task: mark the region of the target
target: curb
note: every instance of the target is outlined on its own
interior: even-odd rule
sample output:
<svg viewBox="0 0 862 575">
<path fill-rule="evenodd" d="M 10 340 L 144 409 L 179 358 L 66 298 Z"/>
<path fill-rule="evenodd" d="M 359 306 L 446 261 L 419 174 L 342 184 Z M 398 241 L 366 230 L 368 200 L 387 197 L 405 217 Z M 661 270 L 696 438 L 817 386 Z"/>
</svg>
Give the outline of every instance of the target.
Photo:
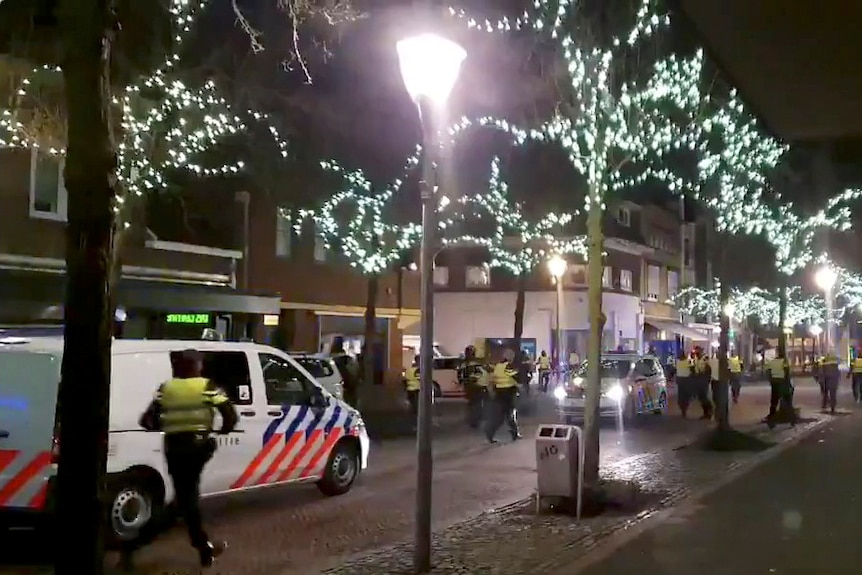
<svg viewBox="0 0 862 575">
<path fill-rule="evenodd" d="M 678 493 L 665 498 L 662 503 L 666 507 L 653 511 L 647 511 L 626 524 L 624 529 L 619 529 L 594 543 L 591 550 L 562 569 L 556 569 L 549 575 L 574 575 L 603 560 L 619 549 L 645 533 L 659 526 L 682 510 L 693 506 L 699 501 L 724 487 L 733 483 L 757 467 L 772 460 L 798 444 L 823 426 L 838 421 L 834 418 L 822 417 L 809 424 L 795 435 L 762 452 L 757 453 L 733 466 L 719 479 L 702 487 L 693 489 L 683 489 Z"/>
</svg>

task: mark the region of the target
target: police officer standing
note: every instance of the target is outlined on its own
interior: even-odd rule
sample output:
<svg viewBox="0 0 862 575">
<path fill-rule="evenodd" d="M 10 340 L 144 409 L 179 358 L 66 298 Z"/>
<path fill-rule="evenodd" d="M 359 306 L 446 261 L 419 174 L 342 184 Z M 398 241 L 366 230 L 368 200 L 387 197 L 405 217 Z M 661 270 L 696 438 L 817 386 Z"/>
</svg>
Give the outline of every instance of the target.
<svg viewBox="0 0 862 575">
<path fill-rule="evenodd" d="M 415 430 L 417 424 L 418 410 L 418 397 L 420 389 L 419 355 L 416 355 L 412 366 L 405 370 L 404 383 L 410 412 L 412 429 Z"/>
<path fill-rule="evenodd" d="M 791 425 L 795 425 L 795 413 L 792 409 L 792 385 L 789 378 L 789 363 L 782 357 L 776 357 L 768 362 L 767 369 L 769 373 L 770 389 L 771 389 L 769 413 L 767 417 L 767 422 L 771 429 L 775 426 L 780 406 L 791 409 L 791 411 L 788 415 L 791 419 Z"/>
<path fill-rule="evenodd" d="M 515 353 L 511 350 L 506 350 L 502 360 L 494 364 L 491 379 L 491 385 L 493 397 L 487 429 L 487 438 L 490 443 L 497 443 L 495 436 L 497 431 L 504 421 L 506 422 L 513 440 L 522 438 L 518 428 L 516 408 L 516 401 L 518 394 L 517 369 L 511 364 Z"/>
<path fill-rule="evenodd" d="M 693 387 L 703 411 L 703 414 L 700 419 L 704 420 L 708 420 L 712 418 L 713 410 L 713 404 L 709 397 L 709 391 L 711 380 L 710 366 L 704 355 L 702 350 L 697 350 L 694 362 L 694 374 L 693 378 L 695 383 Z"/>
<path fill-rule="evenodd" d="M 164 450 L 168 471 L 174 486 L 176 506 L 186 525 L 191 544 L 198 552 L 202 567 L 209 567 L 227 546 L 225 542 L 212 542 L 203 527 L 199 504 L 201 475 L 206 464 L 212 457 L 217 447 L 216 440 L 212 437 L 214 416 L 217 411 L 223 420 L 219 434 L 228 434 L 236 427 L 237 415 L 234 406 L 224 392 L 216 388 L 212 381 L 202 377 L 202 356 L 197 350 L 187 350 L 177 354 L 172 354 L 173 378 L 160 386 L 153 401 L 141 417 L 140 425 L 150 431 L 160 431 L 164 433 Z M 131 550 L 126 550 L 123 555 L 122 566 L 131 567 Z"/>
<path fill-rule="evenodd" d="M 538 360 L 538 365 L 539 387 L 542 392 L 547 392 L 550 379 L 550 374 L 551 362 L 545 350 L 542 350 Z"/>
<path fill-rule="evenodd" d="M 837 394 L 840 378 L 839 362 L 837 356 L 830 352 L 824 356 L 822 365 L 821 378 L 823 380 L 824 394 L 822 409 L 825 411 L 828 405 L 830 414 L 836 414 Z"/>
<path fill-rule="evenodd" d="M 339 336 L 334 339 L 332 344 L 331 353 L 332 358 L 338 370 L 343 382 L 343 400 L 355 409 L 359 408 L 360 367 L 356 359 L 346 353 L 343 338 Z"/>
<path fill-rule="evenodd" d="M 738 403 L 741 390 L 742 363 L 738 356 L 734 355 L 728 359 L 730 378 L 731 395 L 733 403 Z"/>
<path fill-rule="evenodd" d="M 467 424 L 474 429 L 478 429 L 482 419 L 485 399 L 485 389 L 482 381 L 485 371 L 481 363 L 476 357 L 474 345 L 465 347 L 464 358 L 458 370 L 459 382 L 463 385 L 467 401 Z"/>
<path fill-rule="evenodd" d="M 862 403 L 862 357 L 856 357 L 851 364 L 851 370 L 852 374 L 848 376 L 852 378 L 852 391 L 855 403 Z"/>
<path fill-rule="evenodd" d="M 692 363 L 684 351 L 680 351 L 678 358 L 675 365 L 675 380 L 677 388 L 677 399 L 682 417 L 686 419 L 688 409 L 692 395 L 691 385 L 692 367 Z"/>
</svg>

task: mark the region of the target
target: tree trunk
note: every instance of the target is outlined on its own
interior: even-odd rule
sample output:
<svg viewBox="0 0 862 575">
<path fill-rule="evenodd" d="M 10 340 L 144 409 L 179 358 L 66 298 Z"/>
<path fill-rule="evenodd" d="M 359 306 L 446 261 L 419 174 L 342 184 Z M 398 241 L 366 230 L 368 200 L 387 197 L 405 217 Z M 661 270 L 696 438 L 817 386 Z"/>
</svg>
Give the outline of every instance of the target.
<svg viewBox="0 0 862 575">
<path fill-rule="evenodd" d="M 367 293 L 366 308 L 364 318 L 365 323 L 364 328 L 364 336 L 365 348 L 363 356 L 363 369 L 365 384 L 370 385 L 374 383 L 374 359 L 377 335 L 376 324 L 376 307 L 379 277 L 376 275 L 370 275 L 367 279 Z"/>
<path fill-rule="evenodd" d="M 726 431 L 730 429 L 729 414 L 729 382 L 730 378 L 728 361 L 729 335 L 731 324 L 730 318 L 724 311 L 730 300 L 730 289 L 727 281 L 720 277 L 719 296 L 720 310 L 719 359 L 719 373 L 718 384 L 715 395 L 716 403 L 716 410 L 715 417 L 718 431 Z M 726 250 L 722 246 L 720 256 L 722 277 L 724 274 L 726 261 Z"/>
<path fill-rule="evenodd" d="M 514 314 L 514 328 L 513 332 L 514 346 L 516 353 L 516 363 L 520 366 L 521 350 L 521 344 L 524 326 L 525 302 L 527 274 L 522 272 L 518 277 L 516 300 Z"/>
<path fill-rule="evenodd" d="M 590 329 L 587 350 L 587 373 L 584 424 L 584 440 L 585 444 L 584 463 L 584 480 L 586 485 L 597 485 L 599 477 L 600 445 L 599 438 L 599 411 L 601 391 L 601 351 L 603 331 L 605 319 L 602 309 L 603 241 L 602 210 L 598 203 L 594 203 L 588 213 L 587 223 L 588 231 L 588 313 Z M 594 198 L 598 191 L 591 188 L 590 193 Z"/>
<path fill-rule="evenodd" d="M 777 352 L 778 356 L 787 359 L 787 346 L 785 330 L 785 326 L 787 311 L 787 292 L 785 279 L 782 276 L 779 291 L 779 325 L 778 348 Z"/>
<path fill-rule="evenodd" d="M 68 151 L 65 168 L 65 185 L 69 196 L 66 247 L 66 277 L 64 351 L 58 402 L 60 429 L 60 456 L 57 481 L 57 532 L 64 544 L 54 558 L 56 575 L 84 573 L 100 575 L 104 572 L 104 542 L 101 531 L 104 521 L 102 498 L 108 443 L 108 413 L 110 390 L 110 359 L 112 318 L 110 281 L 115 223 L 116 156 L 110 124 L 110 51 L 114 21 L 111 0 L 63 0 L 60 4 L 60 21 L 65 57 L 63 72 L 68 120 Z"/>
</svg>

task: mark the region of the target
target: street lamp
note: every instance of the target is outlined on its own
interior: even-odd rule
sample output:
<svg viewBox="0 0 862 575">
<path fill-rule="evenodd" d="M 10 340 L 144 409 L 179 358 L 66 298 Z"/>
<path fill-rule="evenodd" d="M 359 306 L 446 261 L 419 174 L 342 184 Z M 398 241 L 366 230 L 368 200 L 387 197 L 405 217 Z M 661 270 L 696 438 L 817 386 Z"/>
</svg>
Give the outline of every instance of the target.
<svg viewBox="0 0 862 575">
<path fill-rule="evenodd" d="M 819 337 L 823 332 L 823 329 L 817 324 L 812 324 L 809 328 L 809 332 L 812 337 L 814 345 L 814 351 L 815 360 L 818 355 Z"/>
<path fill-rule="evenodd" d="M 431 413 L 433 402 L 433 263 L 436 226 L 436 206 L 434 200 L 434 154 L 438 145 L 435 135 L 437 128 L 433 122 L 435 108 L 443 108 L 460 72 L 461 65 L 466 57 L 466 51 L 456 43 L 434 34 L 422 34 L 401 40 L 396 45 L 401 74 L 407 91 L 417 106 L 423 134 L 423 160 L 420 190 L 422 205 L 421 273 L 420 392 L 417 426 L 417 480 L 415 522 L 414 565 L 416 573 L 428 573 L 431 568 L 431 517 L 433 464 L 431 426 Z"/>
<path fill-rule="evenodd" d="M 561 313 L 563 294 L 562 285 L 562 281 L 567 269 L 567 261 L 559 255 L 554 255 L 547 261 L 548 269 L 555 282 L 556 288 L 556 342 L 557 361 L 555 366 L 558 370 L 562 359 L 563 349 L 562 342 Z"/>
<path fill-rule="evenodd" d="M 827 264 L 820 268 L 815 275 L 815 281 L 819 288 L 823 290 L 826 307 L 825 319 L 826 323 L 824 333 L 824 347 L 826 352 L 832 352 L 832 322 L 834 302 L 833 301 L 833 288 L 838 278 L 836 271 Z"/>
</svg>

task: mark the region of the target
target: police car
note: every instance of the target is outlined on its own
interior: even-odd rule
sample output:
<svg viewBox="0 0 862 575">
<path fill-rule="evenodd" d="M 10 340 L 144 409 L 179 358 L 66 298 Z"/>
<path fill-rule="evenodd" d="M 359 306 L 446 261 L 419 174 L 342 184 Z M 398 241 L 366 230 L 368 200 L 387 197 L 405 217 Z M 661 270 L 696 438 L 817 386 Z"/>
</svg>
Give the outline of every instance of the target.
<svg viewBox="0 0 862 575">
<path fill-rule="evenodd" d="M 219 448 L 202 474 L 201 496 L 216 496 L 273 485 L 314 482 L 326 496 L 346 493 L 367 464 L 370 444 L 360 413 L 326 391 L 299 363 L 280 350 L 254 343 L 209 341 L 115 340 L 112 347 L 112 370 L 108 469 L 109 502 L 106 511 L 107 532 L 112 544 L 142 538 L 174 496 L 162 452 L 162 435 L 142 430 L 137 422 L 160 383 L 171 378 L 171 355 L 192 347 L 204 356 L 204 372 L 235 404 L 240 418 L 235 432 L 217 436 Z M 0 342 L 0 513 L 15 517 L 43 515 L 51 509 L 52 487 L 60 448 L 54 423 L 63 347 L 62 338 L 34 338 Z"/>
<path fill-rule="evenodd" d="M 656 357 L 627 353 L 609 353 L 601 355 L 601 382 L 600 415 L 604 417 L 619 417 L 630 420 L 641 414 L 652 413 L 661 414 L 666 411 L 668 404 L 667 382 L 663 370 Z M 587 362 L 585 361 L 577 370 L 566 384 L 556 387 L 553 392 L 557 403 L 557 411 L 562 420 L 569 422 L 583 419 L 585 404 L 585 382 L 587 375 Z"/>
</svg>

